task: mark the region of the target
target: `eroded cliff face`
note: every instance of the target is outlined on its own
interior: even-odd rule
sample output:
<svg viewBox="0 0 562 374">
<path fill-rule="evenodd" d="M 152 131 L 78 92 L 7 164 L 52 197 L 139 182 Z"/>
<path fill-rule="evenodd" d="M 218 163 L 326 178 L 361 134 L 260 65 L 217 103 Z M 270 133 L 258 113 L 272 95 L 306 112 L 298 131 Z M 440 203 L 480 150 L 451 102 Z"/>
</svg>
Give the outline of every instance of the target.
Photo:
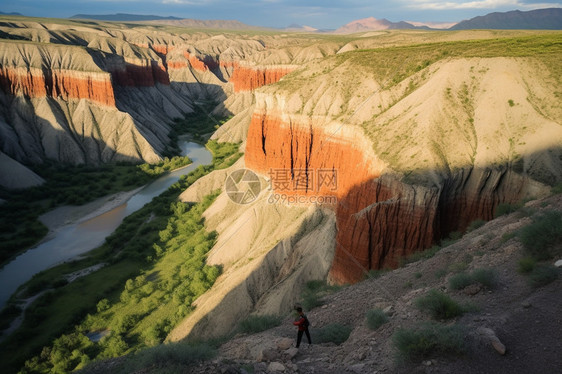
<svg viewBox="0 0 562 374">
<path fill-rule="evenodd" d="M 63 99 L 88 99 L 103 105 L 111 106 L 115 106 L 115 101 L 112 83 L 110 74 L 106 73 L 85 73 L 61 70 L 57 71 L 32 68 L 14 67 L 2 67 L 0 70 L 0 88 L 6 93 L 13 95 L 21 94 L 32 98 L 49 96 L 52 97 L 59 97 Z"/>
<path fill-rule="evenodd" d="M 283 67 L 265 67 L 263 68 L 255 67 L 235 66 L 229 81 L 233 83 L 235 92 L 248 91 L 252 91 L 262 86 L 278 82 L 282 77 L 290 73 L 295 68 Z"/>
<path fill-rule="evenodd" d="M 351 116 L 342 115 L 342 106 L 336 107 L 325 98 L 332 86 L 329 77 L 320 77 L 319 90 L 309 90 L 306 83 L 296 92 L 269 88 L 258 91 L 256 109 L 249 127 L 245 158 L 249 167 L 273 178 L 276 169 L 285 169 L 289 191 L 274 180 L 271 187 L 279 194 L 310 196 L 316 194 L 324 197 L 330 192 L 322 189 L 296 188 L 303 170 L 310 175 L 317 167 L 337 170 L 338 181 L 336 213 L 337 229 L 335 258 L 330 271 L 330 280 L 340 283 L 355 282 L 363 279 L 369 270 L 397 266 L 401 257 L 429 247 L 454 231 L 463 231 L 476 219 L 490 220 L 499 203 L 515 203 L 525 198 L 545 196 L 550 188 L 535 180 L 559 180 L 562 176 L 559 158 L 561 148 L 554 145 L 562 136 L 554 109 L 548 115 L 538 112 L 524 100 L 525 94 L 536 99 L 552 87 L 528 86 L 521 77 L 531 74 L 521 62 L 491 59 L 474 61 L 452 61 L 422 75 L 412 77 L 386 91 L 372 83 L 373 95 L 357 103 Z M 481 78 L 472 77 L 472 92 L 466 82 L 453 80 L 452 75 L 474 70 L 470 65 L 480 65 Z M 522 104 L 514 110 L 507 97 L 502 97 L 490 86 L 498 84 L 510 86 L 510 95 Z M 505 138 L 506 131 L 521 140 L 516 143 Z M 355 137 L 342 136 L 337 129 L 346 129 L 347 134 L 356 133 Z M 519 72 L 521 76 L 506 75 L 505 69 Z M 360 127 L 347 124 L 355 121 L 367 121 Z M 365 87 L 353 97 L 365 97 Z M 388 107 L 382 112 L 377 100 Z M 290 82 L 280 87 L 294 87 L 294 82 Z M 490 101 L 498 104 L 490 111 Z M 521 119 L 513 114 L 526 113 Z M 414 84 L 420 87 L 415 90 L 410 89 Z"/>
<path fill-rule="evenodd" d="M 344 131 L 331 132 L 325 127 L 312 125 L 314 119 L 305 127 L 293 118 L 281 119 L 282 115 L 256 111 L 249 128 L 245 160 L 248 167 L 270 177 L 271 186 L 276 193 L 291 196 L 315 197 L 300 202 L 333 201 L 319 199 L 333 196 L 337 197 L 336 211 L 337 225 L 336 251 L 329 278 L 338 283 L 356 282 L 364 278 L 370 269 L 378 269 L 397 266 L 401 257 L 429 247 L 453 231 L 463 231 L 475 219 L 490 220 L 493 216 L 495 207 L 500 203 L 513 203 L 541 190 L 539 184 L 516 174 L 508 168 L 468 169 L 458 170 L 436 186 L 411 185 L 403 182 L 394 174 L 384 174 L 386 166 L 364 147 L 360 145 L 366 141 L 358 130 L 346 129 L 347 136 L 343 136 Z M 333 185 L 329 179 L 319 179 L 318 171 L 335 171 L 328 176 L 338 179 Z"/>
</svg>

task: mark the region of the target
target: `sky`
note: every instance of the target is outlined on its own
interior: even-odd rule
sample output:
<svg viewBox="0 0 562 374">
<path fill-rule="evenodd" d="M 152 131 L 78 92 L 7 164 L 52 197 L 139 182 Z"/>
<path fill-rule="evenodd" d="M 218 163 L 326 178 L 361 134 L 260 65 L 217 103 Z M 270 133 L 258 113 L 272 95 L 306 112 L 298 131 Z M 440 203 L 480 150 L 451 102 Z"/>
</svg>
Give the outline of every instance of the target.
<svg viewBox="0 0 562 374">
<path fill-rule="evenodd" d="M 445 1 L 429 0 L 354 0 L 346 1 L 324 0 L 1 0 L 0 11 L 7 13 L 16 12 L 29 16 L 66 18 L 78 14 L 106 14 L 125 13 L 201 19 L 234 19 L 250 25 L 270 27 L 285 27 L 293 23 L 326 29 L 337 28 L 353 20 L 367 17 L 384 18 L 394 22 L 401 21 L 436 22 L 456 22 L 492 12 L 503 12 L 518 9 L 523 11 L 551 7 L 562 7 L 562 0 L 449 0 Z"/>
</svg>

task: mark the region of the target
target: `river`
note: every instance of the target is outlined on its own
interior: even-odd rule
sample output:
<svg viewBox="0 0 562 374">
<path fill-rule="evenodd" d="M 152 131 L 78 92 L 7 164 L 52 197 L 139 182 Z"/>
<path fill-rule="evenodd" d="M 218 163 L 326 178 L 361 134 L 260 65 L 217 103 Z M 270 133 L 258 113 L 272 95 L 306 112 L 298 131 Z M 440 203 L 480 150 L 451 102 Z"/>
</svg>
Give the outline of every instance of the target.
<svg viewBox="0 0 562 374">
<path fill-rule="evenodd" d="M 15 258 L 0 270 L 0 309 L 4 307 L 5 303 L 18 287 L 28 281 L 32 276 L 41 271 L 85 253 L 100 246 L 109 235 L 120 225 L 124 218 L 143 207 L 148 202 L 165 191 L 182 176 L 193 170 L 200 165 L 212 163 L 212 155 L 205 147 L 195 143 L 180 139 L 179 144 L 182 150 L 182 154 L 187 156 L 193 161 L 190 165 L 167 174 L 147 185 L 125 203 L 109 211 L 91 219 L 78 223 L 65 226 L 59 230 L 48 240 L 41 243 L 36 247 L 28 250 Z"/>
</svg>

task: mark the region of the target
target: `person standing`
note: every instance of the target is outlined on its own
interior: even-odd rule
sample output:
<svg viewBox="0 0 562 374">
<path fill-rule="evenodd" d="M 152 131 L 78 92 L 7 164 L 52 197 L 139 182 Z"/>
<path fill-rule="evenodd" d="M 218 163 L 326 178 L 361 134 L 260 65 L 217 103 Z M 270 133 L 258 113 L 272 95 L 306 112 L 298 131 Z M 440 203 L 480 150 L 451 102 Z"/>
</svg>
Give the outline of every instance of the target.
<svg viewBox="0 0 562 374">
<path fill-rule="evenodd" d="M 303 333 L 306 333 L 309 345 L 312 344 L 309 329 L 309 322 L 307 317 L 303 312 L 302 308 L 301 307 L 297 307 L 296 309 L 299 315 L 298 320 L 294 321 L 293 324 L 297 326 L 298 326 L 298 331 L 296 348 L 299 348 L 302 339 Z"/>
</svg>

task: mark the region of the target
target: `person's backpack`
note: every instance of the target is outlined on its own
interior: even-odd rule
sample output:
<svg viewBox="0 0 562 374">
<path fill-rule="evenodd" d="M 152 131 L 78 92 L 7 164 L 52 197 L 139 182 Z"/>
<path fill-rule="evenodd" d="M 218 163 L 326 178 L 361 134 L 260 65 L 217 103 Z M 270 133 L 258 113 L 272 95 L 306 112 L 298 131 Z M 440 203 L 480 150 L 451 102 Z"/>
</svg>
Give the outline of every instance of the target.
<svg viewBox="0 0 562 374">
<path fill-rule="evenodd" d="M 308 319 L 306 315 L 303 315 L 304 321 L 304 327 L 307 328 L 308 328 L 310 324 Z"/>
</svg>

